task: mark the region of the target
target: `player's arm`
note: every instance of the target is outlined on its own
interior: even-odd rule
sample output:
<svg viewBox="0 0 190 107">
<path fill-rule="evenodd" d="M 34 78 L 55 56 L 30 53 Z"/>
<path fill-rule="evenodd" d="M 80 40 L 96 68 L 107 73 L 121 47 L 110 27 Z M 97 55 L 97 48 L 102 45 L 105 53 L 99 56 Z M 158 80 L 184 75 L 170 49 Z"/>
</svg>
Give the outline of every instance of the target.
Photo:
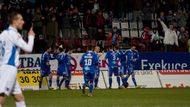
<svg viewBox="0 0 190 107">
<path fill-rule="evenodd" d="M 33 28 L 31 28 L 28 34 L 28 43 L 27 43 L 23 40 L 21 36 L 14 33 L 12 37 L 11 35 L 11 40 L 16 46 L 20 48 L 26 52 L 32 52 L 34 43 L 35 33 L 33 32 Z"/>
</svg>

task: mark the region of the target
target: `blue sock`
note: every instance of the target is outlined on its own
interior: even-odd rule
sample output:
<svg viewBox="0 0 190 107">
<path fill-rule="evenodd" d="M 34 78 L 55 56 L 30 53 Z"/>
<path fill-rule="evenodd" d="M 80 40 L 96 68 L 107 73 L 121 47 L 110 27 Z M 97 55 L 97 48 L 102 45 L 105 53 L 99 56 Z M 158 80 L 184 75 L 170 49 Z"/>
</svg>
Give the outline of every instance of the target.
<svg viewBox="0 0 190 107">
<path fill-rule="evenodd" d="M 120 77 L 117 77 L 117 81 L 119 88 L 120 86 Z"/>
<path fill-rule="evenodd" d="M 39 82 L 39 88 L 41 88 L 42 84 L 43 77 L 42 76 Z"/>
<path fill-rule="evenodd" d="M 125 77 L 122 77 L 122 82 L 124 86 L 126 85 L 126 81 Z"/>
<path fill-rule="evenodd" d="M 60 83 L 60 79 L 58 78 L 57 77 L 56 84 L 57 82 L 57 87 L 59 87 Z"/>
<path fill-rule="evenodd" d="M 109 78 L 109 88 L 113 87 L 112 86 L 112 78 Z"/>
<path fill-rule="evenodd" d="M 132 78 L 132 80 L 135 86 L 137 86 L 136 79 L 134 78 Z"/>
<path fill-rule="evenodd" d="M 125 80 L 126 84 L 128 81 L 128 77 L 126 77 Z"/>
<path fill-rule="evenodd" d="M 90 83 L 89 88 L 89 93 L 92 93 L 93 89 L 93 83 Z"/>
<path fill-rule="evenodd" d="M 95 87 L 97 87 L 99 79 L 100 78 L 96 78 L 95 81 Z"/>
<path fill-rule="evenodd" d="M 68 87 L 69 85 L 69 80 L 66 80 L 65 83 L 65 87 Z"/>
<path fill-rule="evenodd" d="M 52 79 L 49 79 L 49 85 L 51 88 L 52 84 Z"/>
</svg>

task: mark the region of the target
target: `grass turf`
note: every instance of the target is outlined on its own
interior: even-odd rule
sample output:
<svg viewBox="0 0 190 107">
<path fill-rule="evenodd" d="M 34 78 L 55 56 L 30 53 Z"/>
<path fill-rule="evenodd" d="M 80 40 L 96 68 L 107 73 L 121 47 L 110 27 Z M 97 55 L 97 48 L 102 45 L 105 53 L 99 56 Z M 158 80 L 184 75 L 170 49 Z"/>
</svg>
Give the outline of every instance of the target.
<svg viewBox="0 0 190 107">
<path fill-rule="evenodd" d="M 93 97 L 89 97 L 86 95 L 81 94 L 81 91 L 77 90 L 65 90 L 59 91 L 60 90 L 53 91 L 55 90 L 49 91 L 27 91 L 23 92 L 25 96 L 27 105 L 27 107 L 190 107 L 190 89 L 124 89 L 120 90 L 95 90 L 93 94 Z M 6 103 L 6 107 L 15 107 L 14 103 L 13 98 L 9 98 Z"/>
</svg>

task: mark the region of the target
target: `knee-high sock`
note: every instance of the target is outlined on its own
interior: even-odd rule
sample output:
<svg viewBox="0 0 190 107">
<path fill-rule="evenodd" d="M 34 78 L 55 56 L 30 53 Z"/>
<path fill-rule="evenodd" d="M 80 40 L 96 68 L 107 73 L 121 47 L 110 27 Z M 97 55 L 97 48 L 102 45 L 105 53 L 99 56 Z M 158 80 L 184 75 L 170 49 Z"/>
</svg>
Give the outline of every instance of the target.
<svg viewBox="0 0 190 107">
<path fill-rule="evenodd" d="M 135 86 L 137 86 L 136 79 L 134 78 L 132 78 L 132 80 Z"/>
<path fill-rule="evenodd" d="M 126 83 L 126 79 L 123 75 L 122 79 L 122 83 L 125 87 Z"/>
<path fill-rule="evenodd" d="M 49 81 L 49 87 L 53 86 L 52 85 L 52 78 L 50 78 Z"/>
<path fill-rule="evenodd" d="M 63 79 L 60 81 L 59 87 L 61 87 L 63 83 L 65 80 L 65 78 L 61 78 Z"/>
<path fill-rule="evenodd" d="M 20 101 L 22 102 L 16 102 L 16 107 L 26 107 L 25 101 Z M 1 106 L 0 105 L 0 107 L 1 107 Z"/>
<path fill-rule="evenodd" d="M 42 76 L 39 82 L 39 88 L 43 87 L 42 86 L 43 77 Z"/>
<path fill-rule="evenodd" d="M 118 85 L 120 88 L 120 77 L 118 75 L 117 80 Z"/>
<path fill-rule="evenodd" d="M 95 87 L 97 87 L 99 79 L 100 78 L 95 78 Z"/>
<path fill-rule="evenodd" d="M 57 87 L 59 87 L 60 81 L 60 79 L 58 77 L 56 81 Z"/>
<path fill-rule="evenodd" d="M 113 87 L 112 86 L 112 78 L 110 76 L 109 81 L 109 88 Z"/>
<path fill-rule="evenodd" d="M 92 93 L 93 89 L 93 83 L 90 83 L 89 88 L 89 93 Z"/>
</svg>

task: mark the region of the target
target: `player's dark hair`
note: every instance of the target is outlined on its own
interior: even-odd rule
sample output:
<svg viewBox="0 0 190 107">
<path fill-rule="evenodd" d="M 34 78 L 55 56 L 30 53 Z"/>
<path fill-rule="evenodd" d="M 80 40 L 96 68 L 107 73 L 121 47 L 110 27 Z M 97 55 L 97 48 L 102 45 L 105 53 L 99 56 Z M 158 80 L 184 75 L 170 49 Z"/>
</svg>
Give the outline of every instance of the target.
<svg viewBox="0 0 190 107">
<path fill-rule="evenodd" d="M 15 20 L 19 17 L 16 16 L 21 15 L 19 12 L 15 11 L 11 11 L 8 15 L 8 20 L 9 24 L 12 24 L 14 20 Z"/>
<path fill-rule="evenodd" d="M 89 45 L 87 48 L 87 50 L 93 50 L 93 47 Z"/>
<path fill-rule="evenodd" d="M 63 48 L 59 48 L 59 51 L 62 52 L 63 52 Z"/>
</svg>

